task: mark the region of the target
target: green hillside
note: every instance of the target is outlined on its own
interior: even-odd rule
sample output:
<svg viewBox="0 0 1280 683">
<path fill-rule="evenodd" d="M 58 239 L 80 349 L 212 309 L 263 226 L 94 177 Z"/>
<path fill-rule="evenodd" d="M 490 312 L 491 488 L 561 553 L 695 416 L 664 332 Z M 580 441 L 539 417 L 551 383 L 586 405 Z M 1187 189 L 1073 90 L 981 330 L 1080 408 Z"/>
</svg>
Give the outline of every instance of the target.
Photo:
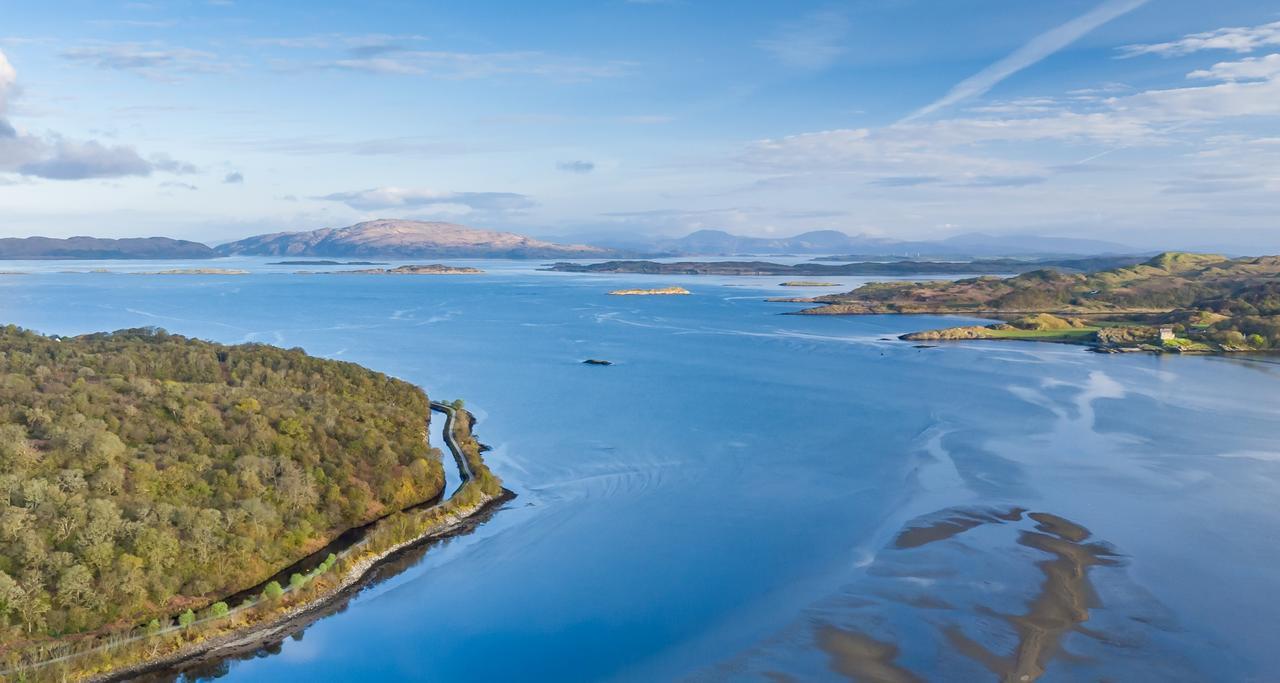
<svg viewBox="0 0 1280 683">
<path fill-rule="evenodd" d="M 1144 335 L 1154 337 L 1157 326 L 1171 326 L 1181 336 L 1208 344 L 1215 350 L 1260 350 L 1280 348 L 1280 257 L 1270 256 L 1230 259 L 1223 256 L 1168 252 L 1137 265 L 1116 268 L 1086 275 L 1047 270 L 1034 271 L 1008 278 L 984 277 L 953 281 L 872 283 L 850 292 L 817 297 L 811 300 L 822 305 L 799 313 L 821 315 L 891 314 L 900 313 L 958 314 L 1006 318 L 1047 313 L 1080 317 L 1092 323 L 1101 321 L 1112 327 L 1125 324 L 1150 328 Z M 1103 337 L 1116 338 L 1112 332 Z"/>
<path fill-rule="evenodd" d="M 352 527 L 438 495 L 444 480 L 439 454 L 424 440 L 429 401 L 419 388 L 356 365 L 314 358 L 302 352 L 260 345 L 224 346 L 145 329 L 70 338 L 50 338 L 9 326 L 0 329 L 0 494 L 0 650 L 29 641 L 162 618 L 254 585 Z"/>
</svg>

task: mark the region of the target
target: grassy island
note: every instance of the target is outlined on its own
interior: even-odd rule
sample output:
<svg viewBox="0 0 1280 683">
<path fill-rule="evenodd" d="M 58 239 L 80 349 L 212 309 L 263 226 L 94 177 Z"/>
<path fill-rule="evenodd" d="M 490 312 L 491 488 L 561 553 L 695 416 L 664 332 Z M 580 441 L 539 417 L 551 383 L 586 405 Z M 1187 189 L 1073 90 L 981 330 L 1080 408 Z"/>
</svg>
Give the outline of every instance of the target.
<svg viewBox="0 0 1280 683">
<path fill-rule="evenodd" d="M 465 485 L 443 505 L 419 507 L 439 498 L 444 483 L 441 453 L 426 442 L 426 424 L 432 404 L 418 387 L 359 366 L 263 345 L 224 346 L 143 328 L 71 338 L 43 336 L 11 326 L 0 328 L 0 484 L 7 497 L 0 506 L 0 669 L 24 679 L 78 680 L 174 654 L 219 635 L 237 634 L 347 586 L 384 552 L 449 526 L 502 494 L 501 484 L 482 463 L 466 411 L 449 407 L 451 450 L 467 467 Z M 260 596 L 228 603 L 222 598 L 252 588 L 351 529 L 376 522 L 360 545 L 293 577 L 289 586 L 267 585 Z"/>
<path fill-rule="evenodd" d="M 648 289 L 621 289 L 608 292 L 609 295 L 618 296 L 634 296 L 691 295 L 690 291 L 682 287 L 676 286 L 671 287 Z"/>
<path fill-rule="evenodd" d="M 356 266 L 367 266 L 386 265 L 385 263 L 372 261 L 340 261 L 334 260 L 320 259 L 318 260 L 297 260 L 270 262 L 266 265 L 284 265 L 307 266 L 335 266 L 339 265 Z"/>
<path fill-rule="evenodd" d="M 136 273 L 142 275 L 242 275 L 249 274 L 249 271 L 240 269 L 208 268 L 190 268 L 186 269 L 176 269 L 160 271 Z"/>
<path fill-rule="evenodd" d="M 1008 278 L 982 277 L 951 281 L 871 283 L 850 292 L 802 300 L 823 305 L 797 312 L 809 315 L 918 314 L 955 314 L 1004 319 L 1003 323 L 918 332 L 903 337 L 912 340 L 1008 339 L 1084 343 L 1106 351 L 1143 351 L 1193 353 L 1269 351 L 1280 349 L 1280 256 L 1269 256 L 1232 259 L 1215 255 L 1167 252 L 1140 264 L 1083 274 L 1043 269 Z"/>
</svg>

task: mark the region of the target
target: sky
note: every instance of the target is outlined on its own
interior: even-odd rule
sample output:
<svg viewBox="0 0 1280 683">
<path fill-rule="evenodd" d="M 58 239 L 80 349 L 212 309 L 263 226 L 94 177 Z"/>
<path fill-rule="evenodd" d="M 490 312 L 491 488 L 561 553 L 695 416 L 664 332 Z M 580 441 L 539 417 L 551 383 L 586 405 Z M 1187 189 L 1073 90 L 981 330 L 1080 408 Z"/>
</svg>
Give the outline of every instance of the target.
<svg viewBox="0 0 1280 683">
<path fill-rule="evenodd" d="M 337 227 L 377 217 L 439 220 L 563 239 L 667 237 L 707 228 L 776 237 L 824 228 L 901 239 L 930 239 L 971 232 L 1079 236 L 1153 248 L 1226 248 L 1280 252 L 1280 0 L 848 0 L 835 2 L 671 0 L 410 1 L 94 0 L 0 0 L 0 236 L 172 236 L 217 243 L 262 232 Z"/>
</svg>

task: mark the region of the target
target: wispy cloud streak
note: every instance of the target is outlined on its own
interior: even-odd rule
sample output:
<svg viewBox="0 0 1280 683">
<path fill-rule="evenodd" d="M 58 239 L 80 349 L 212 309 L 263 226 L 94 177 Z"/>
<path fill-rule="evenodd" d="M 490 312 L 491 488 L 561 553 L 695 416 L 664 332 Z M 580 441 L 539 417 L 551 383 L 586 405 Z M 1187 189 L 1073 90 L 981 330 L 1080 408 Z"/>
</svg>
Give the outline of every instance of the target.
<svg viewBox="0 0 1280 683">
<path fill-rule="evenodd" d="M 1204 50 L 1226 50 L 1244 54 L 1265 47 L 1280 45 L 1280 21 L 1252 27 L 1229 27 L 1188 35 L 1178 40 L 1164 43 L 1128 45 L 1120 48 L 1120 57 L 1125 58 L 1151 54 L 1167 57 L 1181 56 Z"/>
<path fill-rule="evenodd" d="M 921 118 L 965 100 L 984 94 L 1002 81 L 1059 51 L 1099 27 L 1146 4 L 1150 0 L 1107 0 L 1090 11 L 1035 37 L 1016 51 L 955 86 L 943 97 L 907 116 L 903 122 Z"/>
</svg>

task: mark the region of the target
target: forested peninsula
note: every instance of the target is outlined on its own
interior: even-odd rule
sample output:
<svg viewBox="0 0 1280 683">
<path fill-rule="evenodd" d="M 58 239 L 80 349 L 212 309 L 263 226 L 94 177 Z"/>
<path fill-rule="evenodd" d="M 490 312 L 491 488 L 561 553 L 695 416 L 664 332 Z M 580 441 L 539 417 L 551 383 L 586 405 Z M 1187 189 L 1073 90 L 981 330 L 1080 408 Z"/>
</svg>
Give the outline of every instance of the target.
<svg viewBox="0 0 1280 683">
<path fill-rule="evenodd" d="M 0 328 L 0 545 L 0 663 L 8 673 L 28 678 L 85 678 L 181 651 L 202 640 L 262 623 L 345 586 L 382 552 L 454 523 L 504 493 L 499 481 L 483 466 L 465 411 L 453 431 L 470 478 L 447 503 L 424 509 L 421 504 L 438 501 L 444 485 L 441 452 L 427 444 L 426 429 L 432 404 L 418 387 L 359 366 L 259 344 L 226 346 L 145 329 L 71 337 L 48 337 L 10 326 Z M 229 606 L 222 598 L 250 589 L 349 530 L 377 521 L 360 552 L 327 559 L 282 589 L 278 583 Z M 149 633 L 157 637 L 132 648 L 103 648 L 103 643 L 132 642 Z M 58 666 L 45 671 L 38 666 L 52 659 Z"/>
<path fill-rule="evenodd" d="M 911 314 L 955 314 L 1001 318 L 1007 322 L 911 333 L 903 338 L 914 340 L 1014 339 L 1087 343 L 1101 350 L 1124 351 L 1131 350 L 1204 353 L 1266 351 L 1280 350 L 1280 255 L 1230 259 L 1216 255 L 1168 252 L 1136 265 L 1087 274 L 1040 270 L 1012 277 L 982 277 L 951 281 L 871 283 L 847 293 L 791 300 L 822 304 L 796 313 L 812 315 Z"/>
</svg>

